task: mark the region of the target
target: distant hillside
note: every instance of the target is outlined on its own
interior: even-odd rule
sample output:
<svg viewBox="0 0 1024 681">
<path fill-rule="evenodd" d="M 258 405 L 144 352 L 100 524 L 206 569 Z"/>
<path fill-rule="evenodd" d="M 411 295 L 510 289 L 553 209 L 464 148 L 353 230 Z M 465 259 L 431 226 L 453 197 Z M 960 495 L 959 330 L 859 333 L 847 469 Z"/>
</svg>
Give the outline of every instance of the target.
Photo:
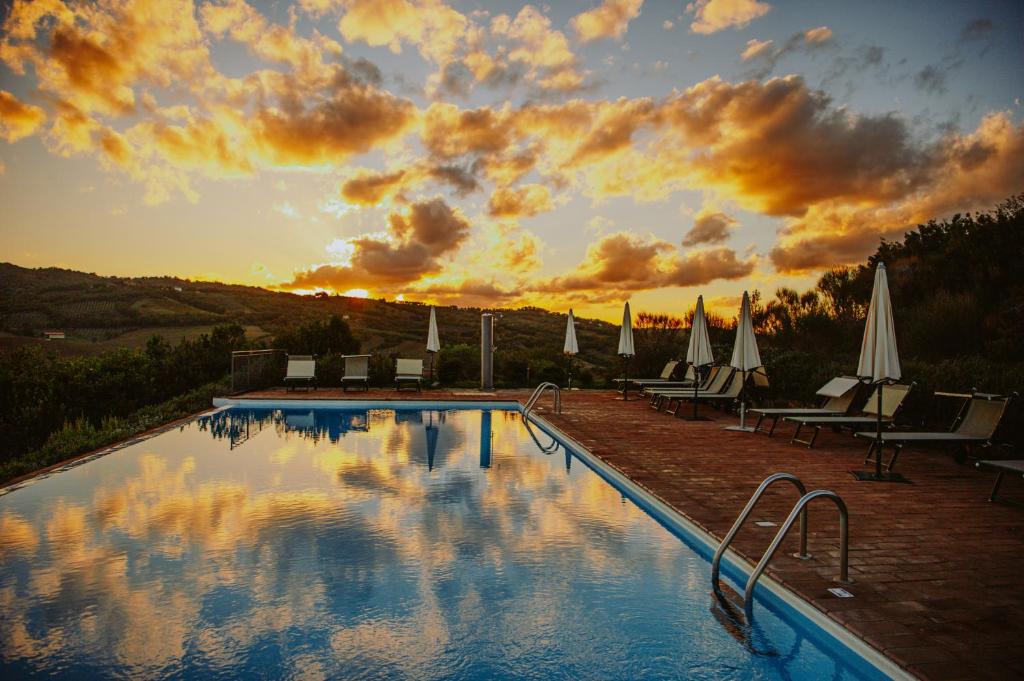
<svg viewBox="0 0 1024 681">
<path fill-rule="evenodd" d="M 30 269 L 0 262 L 0 349 L 26 343 L 43 343 L 62 354 L 91 354 L 115 347 L 141 347 L 153 333 L 165 336 L 173 343 L 182 338 L 208 332 L 213 325 L 234 322 L 243 325 L 250 340 L 265 339 L 269 343 L 275 333 L 288 326 L 333 314 L 345 316 L 365 350 L 422 354 L 430 309 L 421 303 L 381 301 L 337 296 L 316 298 L 246 286 L 159 277 L 126 278 L 108 277 L 57 268 Z M 498 316 L 496 336 L 499 349 L 548 349 L 558 354 L 563 344 L 566 317 L 533 307 L 515 310 L 493 310 Z M 577 327 L 582 361 L 597 366 L 613 365 L 618 328 L 600 320 L 577 319 Z M 449 307 L 437 308 L 442 345 L 479 343 L 480 316 L 486 309 Z M 43 330 L 58 329 L 67 333 L 67 341 L 42 341 Z"/>
</svg>

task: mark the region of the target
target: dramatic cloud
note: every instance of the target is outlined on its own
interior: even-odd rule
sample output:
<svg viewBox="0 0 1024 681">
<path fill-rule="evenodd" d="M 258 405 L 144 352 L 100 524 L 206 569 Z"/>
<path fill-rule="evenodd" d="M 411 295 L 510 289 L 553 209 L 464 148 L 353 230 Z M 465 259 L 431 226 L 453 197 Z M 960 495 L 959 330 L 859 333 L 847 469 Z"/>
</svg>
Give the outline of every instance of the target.
<svg viewBox="0 0 1024 681">
<path fill-rule="evenodd" d="M 379 204 L 384 200 L 398 193 L 405 186 L 403 181 L 407 179 L 410 174 L 407 170 L 400 170 L 388 173 L 381 173 L 373 171 L 362 171 L 354 177 L 343 183 L 340 190 L 343 198 L 352 203 L 371 206 Z"/>
<path fill-rule="evenodd" d="M 490 198 L 488 205 L 488 214 L 495 217 L 527 217 L 551 210 L 553 206 L 549 190 L 546 186 L 537 184 L 530 184 L 512 189 L 501 188 L 495 191 Z"/>
<path fill-rule="evenodd" d="M 331 246 L 331 252 L 344 259 L 340 262 L 322 265 L 296 274 L 292 281 L 280 287 L 289 290 L 311 290 L 320 289 L 343 291 L 358 287 L 380 287 L 388 289 L 415 282 L 424 277 L 440 272 L 443 266 L 441 258 L 454 254 L 470 235 L 470 225 L 461 212 L 448 206 L 441 198 L 412 203 L 406 213 L 391 213 L 389 220 L 389 227 L 387 233 L 359 236 Z"/>
<path fill-rule="evenodd" d="M 629 22 L 640 14 L 643 0 L 603 0 L 602 4 L 595 8 L 575 16 L 571 21 L 573 27 L 579 40 L 584 43 L 603 38 L 620 38 L 627 30 Z"/>
<path fill-rule="evenodd" d="M 9 143 L 13 143 L 34 133 L 46 119 L 46 115 L 43 109 L 22 103 L 9 92 L 0 89 L 0 137 Z"/>
<path fill-rule="evenodd" d="M 708 183 L 719 186 L 749 208 L 774 215 L 802 214 L 814 202 L 841 199 L 852 202 L 880 202 L 896 199 L 919 187 L 929 175 L 929 153 L 915 146 L 905 122 L 894 115 L 856 116 L 832 107 L 828 96 L 808 89 L 798 76 L 758 83 L 752 81 L 734 85 L 714 78 L 688 89 L 666 105 L 666 115 L 690 143 L 702 143 L 707 150 L 690 166 Z"/>
<path fill-rule="evenodd" d="M 695 217 L 693 226 L 687 233 L 681 242 L 683 246 L 691 247 L 701 244 L 709 244 L 722 243 L 728 238 L 731 228 L 736 224 L 736 220 L 722 212 L 704 208 Z"/>
<path fill-rule="evenodd" d="M 696 33 L 703 34 L 711 34 L 729 28 L 741 28 L 745 26 L 751 21 L 765 14 L 772 8 L 770 4 L 756 0 L 695 0 L 687 5 L 686 12 L 694 14 L 694 20 L 691 24 L 691 30 Z"/>
<path fill-rule="evenodd" d="M 546 293 L 592 292 L 599 295 L 612 291 L 623 292 L 645 290 L 668 286 L 691 286 L 705 284 L 718 279 L 736 279 L 749 275 L 755 267 L 755 260 L 739 261 L 734 251 L 726 248 L 691 252 L 683 256 L 668 242 L 627 232 L 617 232 L 604 237 L 589 248 L 585 259 L 572 273 L 542 281 L 535 285 L 535 290 Z"/>
<path fill-rule="evenodd" d="M 916 225 L 952 212 L 984 209 L 1019 191 L 1024 184 L 1024 124 L 1015 126 L 1006 112 L 988 115 L 973 133 L 966 135 L 951 133 L 937 144 L 931 162 L 934 166 L 929 183 L 891 203 L 869 208 L 826 202 L 811 208 L 805 216 L 788 224 L 781 242 L 772 249 L 770 256 L 775 267 L 781 272 L 798 272 L 812 270 L 838 263 L 854 263 L 862 260 L 878 246 L 880 238 L 897 239 Z"/>
</svg>

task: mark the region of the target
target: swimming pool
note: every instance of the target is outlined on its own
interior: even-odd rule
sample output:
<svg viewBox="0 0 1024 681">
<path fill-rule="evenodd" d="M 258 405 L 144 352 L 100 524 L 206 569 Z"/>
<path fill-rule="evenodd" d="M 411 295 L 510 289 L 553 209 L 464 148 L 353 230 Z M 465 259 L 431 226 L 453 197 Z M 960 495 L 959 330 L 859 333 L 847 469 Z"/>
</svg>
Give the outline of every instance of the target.
<svg viewBox="0 0 1024 681">
<path fill-rule="evenodd" d="M 0 678 L 73 677 L 462 678 L 884 678 L 880 671 L 774 598 L 759 604 L 754 630 L 743 633 L 713 614 L 706 551 L 692 538 L 678 536 L 639 507 L 629 489 L 619 489 L 549 434 L 524 425 L 517 408 L 457 409 L 438 405 L 347 409 L 300 406 L 230 407 L 0 495 Z"/>
</svg>

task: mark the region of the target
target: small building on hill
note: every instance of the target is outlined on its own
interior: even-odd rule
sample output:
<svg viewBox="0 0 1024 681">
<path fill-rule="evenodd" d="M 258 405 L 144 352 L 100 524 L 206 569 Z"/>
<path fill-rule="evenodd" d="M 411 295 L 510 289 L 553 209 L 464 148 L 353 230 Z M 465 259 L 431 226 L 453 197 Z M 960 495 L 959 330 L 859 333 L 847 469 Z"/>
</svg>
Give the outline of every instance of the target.
<svg viewBox="0 0 1024 681">
<path fill-rule="evenodd" d="M 61 330 L 44 330 L 43 333 L 44 338 L 49 341 L 52 340 L 64 340 L 66 336 L 65 332 Z"/>
</svg>

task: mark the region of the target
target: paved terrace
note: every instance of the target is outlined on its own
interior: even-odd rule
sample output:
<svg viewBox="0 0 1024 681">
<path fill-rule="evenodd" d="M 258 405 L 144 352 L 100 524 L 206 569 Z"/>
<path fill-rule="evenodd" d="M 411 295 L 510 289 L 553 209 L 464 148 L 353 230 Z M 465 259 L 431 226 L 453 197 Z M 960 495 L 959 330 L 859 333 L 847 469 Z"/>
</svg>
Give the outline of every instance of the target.
<svg viewBox="0 0 1024 681">
<path fill-rule="evenodd" d="M 866 444 L 847 435 L 823 431 L 813 450 L 788 443 L 793 428 L 781 421 L 774 437 L 721 430 L 738 419 L 707 408 L 714 421 L 688 422 L 652 410 L 644 399 L 623 403 L 610 391 L 563 392 L 563 415 L 550 414 L 550 396 L 544 397 L 539 413 L 601 457 L 713 535 L 722 538 L 758 484 L 770 474 L 783 471 L 798 475 L 809 489 L 830 488 L 842 496 L 850 511 L 850 598 L 838 598 L 827 592 L 838 572 L 838 516 L 828 500 L 810 506 L 809 561 L 795 560 L 798 532 L 794 529 L 768 569 L 770 575 L 913 673 L 927 679 L 1024 678 L 1024 508 L 986 501 L 995 476 L 957 463 L 942 449 L 905 450 L 896 468 L 914 484 L 856 482 L 847 471 L 862 468 Z M 426 391 L 420 394 L 381 389 L 363 393 L 324 389 L 308 393 L 285 393 L 282 389 L 250 393 L 245 397 L 463 400 L 526 399 L 528 392 Z M 781 483 L 768 492 L 732 546 L 754 564 L 778 528 L 759 528 L 752 521 L 762 519 L 782 522 L 795 500 L 796 491 Z M 1007 479 L 1000 497 L 1024 503 L 1024 482 Z"/>
</svg>

